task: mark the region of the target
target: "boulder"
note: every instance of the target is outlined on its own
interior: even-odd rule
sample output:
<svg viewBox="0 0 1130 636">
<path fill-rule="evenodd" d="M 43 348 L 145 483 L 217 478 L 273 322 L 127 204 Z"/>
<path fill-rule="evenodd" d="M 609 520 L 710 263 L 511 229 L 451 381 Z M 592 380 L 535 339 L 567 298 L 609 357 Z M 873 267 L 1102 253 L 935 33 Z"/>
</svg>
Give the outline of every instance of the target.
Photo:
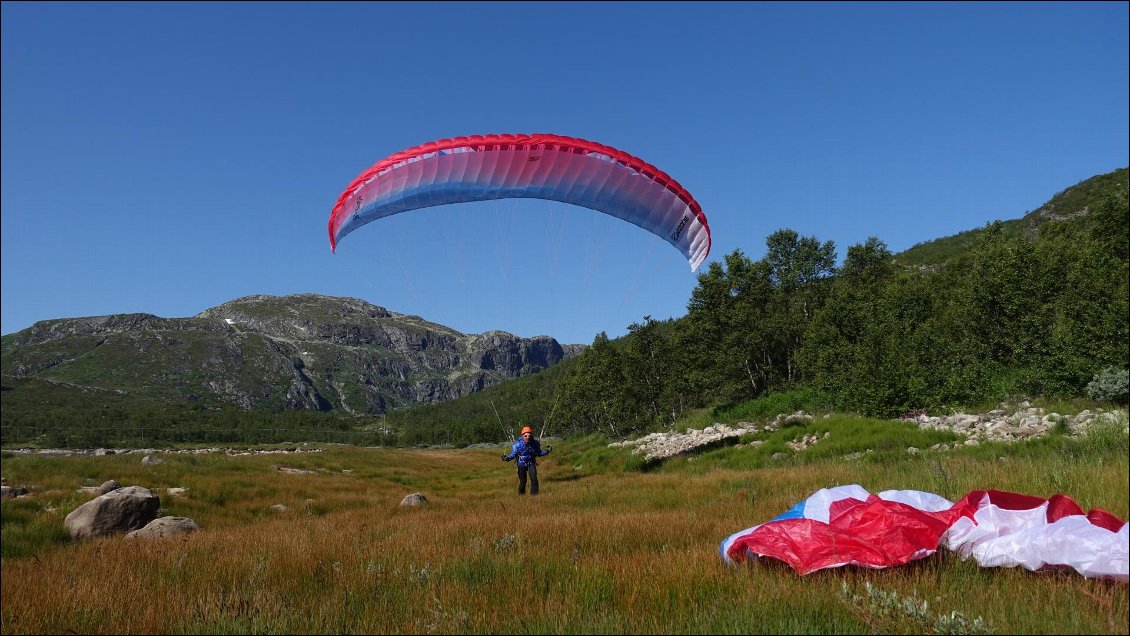
<svg viewBox="0 0 1130 636">
<path fill-rule="evenodd" d="M 112 534 L 140 529 L 156 518 L 160 503 L 159 498 L 148 489 L 137 486 L 131 486 L 114 490 L 99 496 L 80 506 L 66 516 L 64 524 L 73 539 L 81 539 Z"/>
<path fill-rule="evenodd" d="M 10 487 L 5 485 L 0 487 L 0 497 L 5 498 L 14 498 L 24 496 L 28 494 L 28 489 L 24 487 Z"/>
<path fill-rule="evenodd" d="M 150 539 L 189 533 L 202 529 L 200 525 L 189 517 L 164 516 L 153 520 L 140 529 L 128 532 L 125 536 L 126 540 L 143 539 Z"/>
<path fill-rule="evenodd" d="M 400 504 L 402 506 L 419 506 L 428 504 L 427 498 L 419 492 L 415 492 L 404 497 Z"/>
</svg>

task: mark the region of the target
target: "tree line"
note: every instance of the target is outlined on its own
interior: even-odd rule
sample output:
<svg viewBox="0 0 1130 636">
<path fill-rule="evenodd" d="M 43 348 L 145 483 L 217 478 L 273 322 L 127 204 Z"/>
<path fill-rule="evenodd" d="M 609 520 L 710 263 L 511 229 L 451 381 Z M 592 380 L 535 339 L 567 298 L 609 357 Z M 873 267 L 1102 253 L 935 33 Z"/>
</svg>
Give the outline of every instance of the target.
<svg viewBox="0 0 1130 636">
<path fill-rule="evenodd" d="M 86 406 L 56 406 L 35 411 L 23 409 L 19 412 L 5 413 L 0 431 L 0 443 L 7 445 L 31 444 L 51 448 L 171 447 L 181 445 L 214 445 L 322 442 L 361 445 L 394 445 L 399 441 L 390 431 L 374 426 L 359 426 L 357 420 L 323 412 L 289 410 L 275 411 L 250 411 L 234 406 L 132 403 L 117 405 L 101 404 Z"/>
<path fill-rule="evenodd" d="M 1128 218 L 1126 198 L 1115 193 L 1100 197 L 1083 220 L 1042 224 L 1036 237 L 1006 232 L 999 221 L 981 228 L 971 248 L 937 266 L 903 266 L 878 237 L 849 247 L 841 265 L 834 244 L 784 228 L 766 237 L 766 255 L 755 261 L 738 249 L 700 274 L 683 318 L 661 322 L 648 317 L 630 326 L 628 335 L 614 342 L 601 332 L 560 383 L 555 426 L 569 432 L 602 432 L 614 437 L 670 426 L 691 409 L 735 404 L 773 394 L 795 392 L 826 408 L 884 417 L 915 411 L 979 405 L 1018 395 L 1053 397 L 1081 397 L 1098 375 L 1126 371 L 1128 358 Z"/>
</svg>

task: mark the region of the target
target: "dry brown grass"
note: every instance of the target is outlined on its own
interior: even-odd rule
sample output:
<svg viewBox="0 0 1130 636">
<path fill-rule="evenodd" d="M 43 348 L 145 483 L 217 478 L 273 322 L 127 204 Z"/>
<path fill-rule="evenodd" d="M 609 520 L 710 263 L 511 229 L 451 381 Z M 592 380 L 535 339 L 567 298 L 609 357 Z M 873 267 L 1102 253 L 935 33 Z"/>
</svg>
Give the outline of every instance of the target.
<svg viewBox="0 0 1130 636">
<path fill-rule="evenodd" d="M 1077 575 L 989 569 L 944 554 L 903 568 L 875 571 L 841 568 L 801 577 L 773 561 L 732 568 L 721 565 L 717 546 L 727 535 L 773 517 L 821 487 L 857 482 L 869 489 L 922 488 L 954 498 L 986 485 L 1014 490 L 1039 469 L 1025 460 L 990 462 L 952 458 L 878 466 L 844 462 L 747 472 L 712 469 L 674 472 L 589 474 L 574 470 L 560 454 L 542 460 L 542 495 L 518 498 L 513 465 L 500 463 L 494 450 L 400 450 L 337 447 L 308 455 L 167 457 L 164 465 L 141 467 L 136 456 L 70 459 L 6 458 L 3 470 L 11 485 L 25 479 L 70 492 L 84 481 L 110 480 L 157 489 L 167 514 L 194 517 L 205 530 L 178 538 L 137 542 L 114 537 L 61 545 L 2 563 L 3 633 L 922 633 L 931 629 L 919 620 L 844 601 L 842 585 L 858 591 L 864 583 L 928 601 L 934 610 L 984 618 L 997 633 L 1127 633 L 1127 586 L 1083 579 Z M 1068 485 L 1089 472 L 1090 488 L 1116 488 L 1103 500 L 1079 500 L 1085 507 L 1100 506 L 1126 517 L 1126 463 L 1060 469 Z M 44 524 L 57 523 L 85 497 L 54 495 L 59 510 L 41 513 Z M 426 507 L 400 507 L 402 497 L 419 490 L 431 501 Z M 277 464 L 316 471 L 306 475 L 287 474 L 274 469 Z M 167 496 L 167 487 L 189 487 L 187 498 Z M 278 502 L 289 508 L 279 515 L 267 511 Z M 951 491 L 936 489 L 944 474 Z M 36 494 L 45 509 L 54 500 Z"/>
</svg>

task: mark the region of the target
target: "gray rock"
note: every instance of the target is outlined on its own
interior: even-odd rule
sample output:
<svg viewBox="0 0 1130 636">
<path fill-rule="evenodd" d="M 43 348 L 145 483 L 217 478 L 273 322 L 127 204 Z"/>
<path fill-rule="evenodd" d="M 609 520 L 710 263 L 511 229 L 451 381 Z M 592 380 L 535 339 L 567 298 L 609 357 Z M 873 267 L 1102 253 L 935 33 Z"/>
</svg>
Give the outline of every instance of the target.
<svg viewBox="0 0 1130 636">
<path fill-rule="evenodd" d="M 400 504 L 402 506 L 416 506 L 425 505 L 429 503 L 426 497 L 417 491 L 404 497 Z"/>
<path fill-rule="evenodd" d="M 156 517 L 160 505 L 159 498 L 148 489 L 136 485 L 117 489 L 97 497 L 75 509 L 65 519 L 64 524 L 73 539 L 82 539 L 136 530 L 142 528 Z"/>
<path fill-rule="evenodd" d="M 140 529 L 129 532 L 124 537 L 128 540 L 139 539 L 150 539 L 190 533 L 203 528 L 191 518 L 172 516 L 164 516 L 153 520 Z"/>
</svg>

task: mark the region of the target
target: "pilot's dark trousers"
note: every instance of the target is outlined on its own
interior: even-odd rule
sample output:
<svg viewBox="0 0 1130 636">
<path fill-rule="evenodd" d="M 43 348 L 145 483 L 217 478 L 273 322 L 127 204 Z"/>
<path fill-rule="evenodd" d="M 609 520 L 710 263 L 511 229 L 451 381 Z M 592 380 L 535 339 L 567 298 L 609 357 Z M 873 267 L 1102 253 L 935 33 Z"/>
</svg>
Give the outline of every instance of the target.
<svg viewBox="0 0 1130 636">
<path fill-rule="evenodd" d="M 530 482 L 530 495 L 537 495 L 539 491 L 539 483 L 537 473 L 537 467 L 536 463 L 532 463 L 528 466 L 523 466 L 519 465 L 517 469 L 519 482 L 518 489 L 518 494 L 523 496 L 526 492 L 527 474 Z"/>
</svg>

